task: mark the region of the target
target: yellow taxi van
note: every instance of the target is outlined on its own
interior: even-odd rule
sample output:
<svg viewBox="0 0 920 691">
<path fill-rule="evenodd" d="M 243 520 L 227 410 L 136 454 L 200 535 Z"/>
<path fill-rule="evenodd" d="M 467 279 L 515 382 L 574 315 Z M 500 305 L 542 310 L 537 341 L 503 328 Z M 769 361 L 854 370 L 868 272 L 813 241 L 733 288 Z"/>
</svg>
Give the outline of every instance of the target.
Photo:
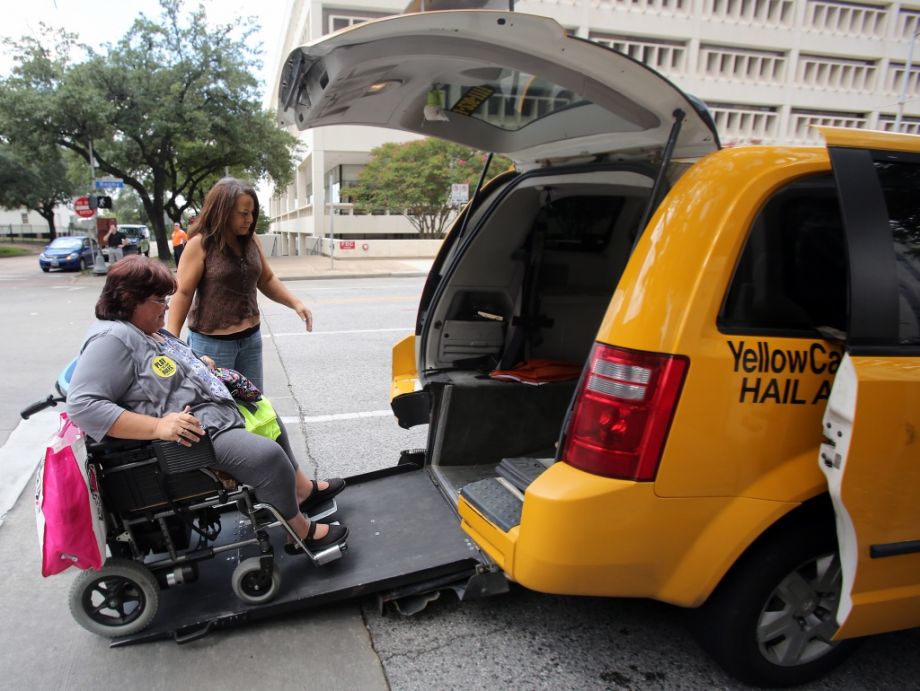
<svg viewBox="0 0 920 691">
<path fill-rule="evenodd" d="M 415 332 L 393 347 L 392 407 L 401 425 L 428 424 L 428 446 L 416 459 L 481 555 L 481 567 L 536 591 L 575 595 L 651 598 L 691 609 L 701 645 L 730 673 L 748 683 L 779 686 L 813 680 L 843 660 L 857 637 L 920 625 L 920 370 L 914 360 L 920 345 L 920 136 L 822 128 L 824 147 L 757 146 L 722 149 L 705 106 L 650 69 L 613 50 L 570 36 L 551 19 L 503 12 L 459 11 L 408 15 L 367 22 L 292 52 L 279 88 L 279 116 L 302 129 L 335 124 L 378 125 L 443 138 L 509 156 L 517 165 L 481 186 L 446 238 L 422 292 Z"/>
</svg>

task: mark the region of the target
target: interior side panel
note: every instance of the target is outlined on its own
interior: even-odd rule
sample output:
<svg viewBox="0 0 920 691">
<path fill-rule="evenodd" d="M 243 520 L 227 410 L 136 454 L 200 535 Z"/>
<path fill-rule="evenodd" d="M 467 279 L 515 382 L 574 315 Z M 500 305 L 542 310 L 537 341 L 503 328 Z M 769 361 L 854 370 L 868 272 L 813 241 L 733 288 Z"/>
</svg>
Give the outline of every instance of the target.
<svg viewBox="0 0 920 691">
<path fill-rule="evenodd" d="M 532 176 L 520 181 L 482 220 L 467 247 L 455 261 L 442 292 L 431 309 L 422 361 L 424 371 L 464 368 L 488 372 L 509 356 L 507 350 L 516 327 L 529 315 L 540 323 L 528 330 L 526 358 L 546 358 L 579 364 L 587 356 L 618 280 L 628 260 L 651 184 L 650 178 L 630 170 L 602 170 L 589 173 Z M 528 307 L 538 306 L 539 314 L 527 315 Z M 539 231 L 540 243 L 533 242 Z"/>
</svg>

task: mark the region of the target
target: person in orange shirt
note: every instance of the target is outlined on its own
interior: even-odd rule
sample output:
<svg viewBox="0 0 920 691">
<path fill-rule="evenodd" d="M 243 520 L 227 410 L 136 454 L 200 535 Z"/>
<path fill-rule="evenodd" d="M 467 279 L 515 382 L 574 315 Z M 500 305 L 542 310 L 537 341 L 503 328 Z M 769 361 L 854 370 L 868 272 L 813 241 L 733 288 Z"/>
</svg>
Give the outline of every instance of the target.
<svg viewBox="0 0 920 691">
<path fill-rule="evenodd" d="M 180 258 L 183 250 L 188 239 L 187 233 L 184 231 L 179 223 L 175 223 L 174 226 L 171 239 L 176 266 L 178 267 Z"/>
</svg>

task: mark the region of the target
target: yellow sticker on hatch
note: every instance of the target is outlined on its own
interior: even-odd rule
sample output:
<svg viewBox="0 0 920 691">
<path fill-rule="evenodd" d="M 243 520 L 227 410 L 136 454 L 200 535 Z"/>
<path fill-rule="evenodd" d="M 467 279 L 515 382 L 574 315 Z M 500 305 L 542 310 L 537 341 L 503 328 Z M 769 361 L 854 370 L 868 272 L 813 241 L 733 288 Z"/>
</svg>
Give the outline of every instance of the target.
<svg viewBox="0 0 920 691">
<path fill-rule="evenodd" d="M 161 355 L 154 358 L 152 362 L 152 370 L 158 377 L 167 378 L 174 376 L 177 371 L 177 365 L 172 359 L 164 355 Z"/>
<path fill-rule="evenodd" d="M 466 116 L 472 116 L 480 107 L 488 99 L 495 93 L 495 89 L 488 85 L 480 85 L 469 88 L 449 110 Z"/>
</svg>

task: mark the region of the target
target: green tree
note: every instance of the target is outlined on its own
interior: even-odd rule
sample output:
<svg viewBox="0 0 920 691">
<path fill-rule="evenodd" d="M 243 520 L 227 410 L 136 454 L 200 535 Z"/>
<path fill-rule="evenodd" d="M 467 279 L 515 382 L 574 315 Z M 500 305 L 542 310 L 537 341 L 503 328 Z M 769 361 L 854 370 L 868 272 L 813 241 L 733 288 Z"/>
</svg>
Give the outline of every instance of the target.
<svg viewBox="0 0 920 691">
<path fill-rule="evenodd" d="M 169 260 L 165 216 L 178 222 L 187 209 L 199 207 L 205 191 L 228 169 L 254 181 L 269 176 L 282 187 L 292 178 L 296 138 L 276 126 L 273 113 L 262 110 L 258 84 L 252 72 L 259 64 L 247 42 L 254 29 L 254 19 L 241 19 L 229 25 L 208 27 L 203 6 L 185 16 L 181 0 L 161 0 L 162 15 L 157 22 L 140 16 L 124 37 L 101 54 L 87 48 L 84 61 L 71 65 L 69 58 L 77 44 L 74 35 L 64 34 L 54 41 L 49 30 L 38 40 L 27 37 L 13 43 L 15 64 L 12 75 L 0 83 L 0 135 L 10 140 L 48 139 L 79 154 L 86 161 L 96 160 L 96 172 L 119 177 L 136 192 L 156 234 L 161 259 Z"/>
<path fill-rule="evenodd" d="M 0 144 L 0 207 L 11 208 L 23 207 L 38 212 L 48 224 L 51 240 L 57 236 L 54 211 L 57 206 L 70 200 L 73 195 L 74 186 L 67 176 L 66 167 L 62 159 L 61 151 L 54 146 L 23 152 L 8 144 Z"/>
<path fill-rule="evenodd" d="M 113 195 L 111 195 L 113 200 L 113 214 L 121 223 L 138 224 L 149 224 L 149 220 L 147 216 L 146 210 L 139 196 L 136 191 L 130 188 L 123 188 Z"/>
<path fill-rule="evenodd" d="M 418 231 L 421 237 L 433 238 L 442 237 L 450 218 L 457 209 L 451 204 L 450 193 L 452 184 L 467 183 L 473 193 L 486 159 L 485 154 L 461 145 L 434 138 L 429 138 L 401 144 L 388 143 L 371 150 L 371 161 L 359 173 L 358 184 L 348 190 L 359 211 L 387 211 L 403 214 Z M 491 164 L 489 173 L 493 176 L 512 166 L 510 159 L 496 155 Z"/>
</svg>

